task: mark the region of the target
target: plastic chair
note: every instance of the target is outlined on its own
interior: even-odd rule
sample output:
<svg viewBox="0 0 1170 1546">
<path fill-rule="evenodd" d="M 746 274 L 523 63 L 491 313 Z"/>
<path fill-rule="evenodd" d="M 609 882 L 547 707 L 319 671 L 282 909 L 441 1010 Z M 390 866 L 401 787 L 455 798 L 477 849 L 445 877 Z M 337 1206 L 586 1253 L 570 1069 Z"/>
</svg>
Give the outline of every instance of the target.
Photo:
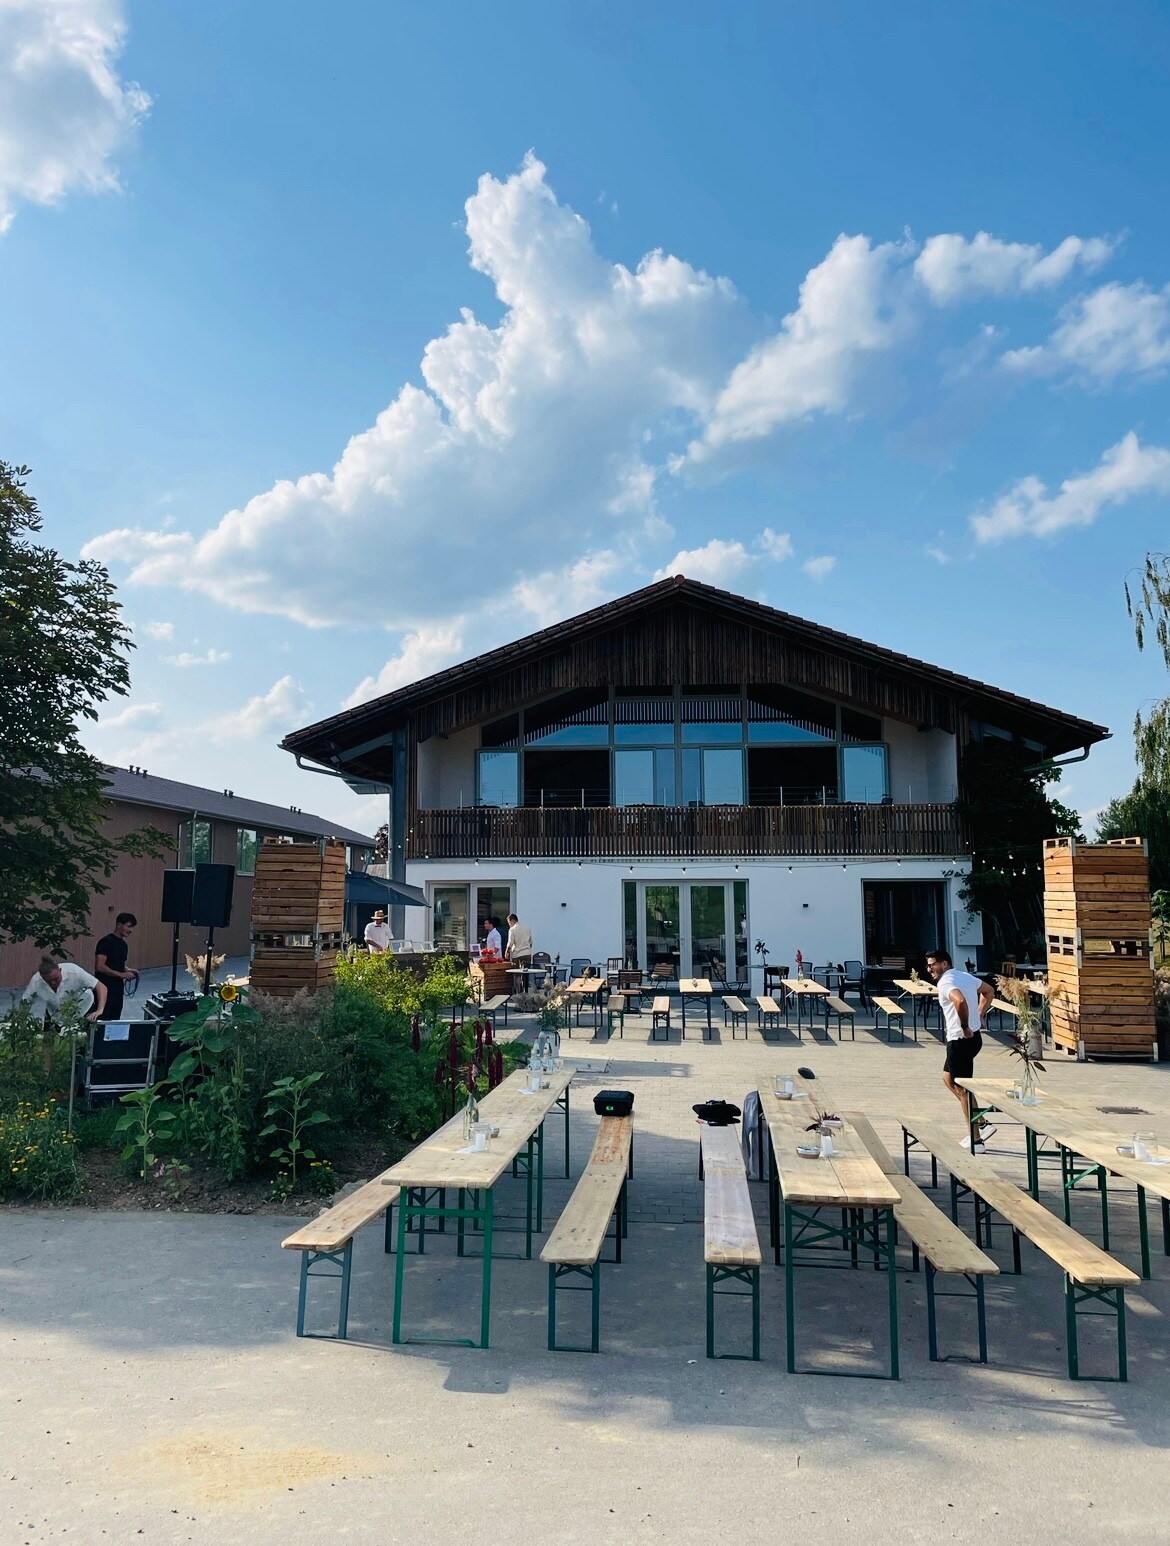
<svg viewBox="0 0 1170 1546">
<path fill-rule="evenodd" d="M 569 968 L 569 980 L 572 981 L 583 975 L 585 969 L 591 964 L 589 958 L 571 958 Z"/>
<path fill-rule="evenodd" d="M 864 980 L 864 967 L 862 962 L 858 960 L 846 960 L 843 964 L 843 971 L 838 992 L 840 997 L 844 999 L 850 990 L 855 991 L 862 1006 L 867 1007 L 867 995 Z"/>
</svg>

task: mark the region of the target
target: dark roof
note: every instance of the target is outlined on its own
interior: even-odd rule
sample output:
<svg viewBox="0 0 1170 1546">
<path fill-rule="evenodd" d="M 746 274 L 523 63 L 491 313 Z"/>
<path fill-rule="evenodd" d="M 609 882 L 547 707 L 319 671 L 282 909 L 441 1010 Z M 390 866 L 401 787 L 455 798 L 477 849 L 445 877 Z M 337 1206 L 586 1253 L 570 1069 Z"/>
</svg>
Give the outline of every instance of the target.
<svg viewBox="0 0 1170 1546">
<path fill-rule="evenodd" d="M 240 826 L 288 835 L 329 836 L 356 846 L 373 847 L 373 838 L 340 825 L 333 819 L 179 782 L 140 771 L 106 766 L 108 797 L 117 801 L 167 809 L 235 823 Z"/>
<path fill-rule="evenodd" d="M 1059 739 L 1068 749 L 1101 741 L 1110 735 L 1108 728 L 1001 689 L 681 575 L 669 577 L 304 728 L 290 733 L 280 744 L 286 751 L 326 762 L 321 743 L 344 731 L 344 737 L 355 740 L 364 724 L 402 723 L 411 710 L 491 674 L 559 647 L 578 637 L 608 630 L 664 601 L 688 600 L 733 616 L 746 625 L 773 630 L 864 663 L 910 673 L 943 690 L 960 695 L 982 717 L 992 717 L 996 707 L 1060 727 Z"/>
</svg>

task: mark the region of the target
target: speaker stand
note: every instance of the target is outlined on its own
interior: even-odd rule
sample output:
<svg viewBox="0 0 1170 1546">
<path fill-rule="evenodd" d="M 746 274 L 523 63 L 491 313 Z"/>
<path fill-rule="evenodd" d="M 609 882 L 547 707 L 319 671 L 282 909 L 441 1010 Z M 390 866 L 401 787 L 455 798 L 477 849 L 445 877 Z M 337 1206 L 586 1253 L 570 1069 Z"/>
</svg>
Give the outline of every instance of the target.
<svg viewBox="0 0 1170 1546">
<path fill-rule="evenodd" d="M 209 927 L 207 938 L 203 987 L 202 991 L 205 997 L 209 995 L 212 970 L 212 963 L 214 928 Z"/>
<path fill-rule="evenodd" d="M 180 924 L 176 921 L 173 926 L 172 956 L 171 969 L 171 980 L 169 996 L 173 1000 L 177 995 L 177 982 L 180 936 Z"/>
</svg>

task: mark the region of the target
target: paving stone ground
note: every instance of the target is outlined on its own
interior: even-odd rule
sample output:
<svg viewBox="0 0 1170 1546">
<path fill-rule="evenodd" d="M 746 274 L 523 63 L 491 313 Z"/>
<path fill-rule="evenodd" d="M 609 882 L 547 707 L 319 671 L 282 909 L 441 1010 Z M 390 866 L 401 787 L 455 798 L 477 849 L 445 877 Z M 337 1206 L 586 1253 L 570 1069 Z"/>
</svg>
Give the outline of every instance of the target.
<svg viewBox="0 0 1170 1546">
<path fill-rule="evenodd" d="M 859 1027 L 856 1043 L 731 1038 L 718 1013 L 711 1041 L 688 1014 L 687 1039 L 650 1043 L 648 1015 L 608 1042 L 583 1027 L 561 1049 L 576 1067 L 571 1134 L 576 1175 L 593 1139 L 592 1091 L 606 1085 L 635 1091 L 636 1160 L 625 1261 L 603 1277 L 602 1355 L 550 1354 L 545 1348 L 546 1278 L 539 1261 L 500 1260 L 495 1268 L 491 1349 L 390 1345 L 392 1264 L 374 1227 L 357 1238 L 349 1344 L 294 1338 L 297 1262 L 277 1247 L 291 1225 L 278 1219 L 8 1210 L 0 1213 L 0 1542 L 452 1542 L 769 1541 L 830 1536 L 842 1542 L 1165 1542 L 1170 1514 L 1170 1267 L 1154 1217 L 1154 1278 L 1130 1293 L 1130 1384 L 1067 1381 L 1060 1274 L 1026 1245 L 1023 1278 L 1004 1276 L 988 1288 L 990 1365 L 928 1362 L 922 1278 L 899 1271 L 901 1382 L 786 1374 L 783 1359 L 783 1275 L 770 1265 L 763 1270 L 763 1362 L 710 1362 L 705 1358 L 701 1210 L 693 1103 L 714 1096 L 739 1102 L 762 1079 L 810 1066 L 831 1104 L 865 1109 L 892 1150 L 899 1151 L 898 1114 L 928 1114 L 962 1132 L 958 1107 L 941 1086 L 942 1048 L 933 1035 L 890 1045 Z M 832 1370 L 881 1367 L 886 1354 L 884 1280 L 866 1270 L 800 1274 L 800 1354 Z M 471 1334 L 478 1320 L 478 1268 L 432 1238 L 425 1257 L 406 1263 L 406 1325 L 414 1333 Z M 1170 1133 L 1170 1068 L 1148 1064 L 1083 1064 L 1052 1058 L 1046 1079 L 1053 1089 L 1102 1105 L 1140 1108 L 1117 1121 Z M 1114 1254 L 1135 1266 L 1138 1234 L 1132 1192 L 1111 1192 Z M 546 1224 L 568 1195 L 559 1120 L 548 1126 Z M 971 1307 L 951 1302 L 940 1311 L 944 1351 L 972 1352 Z M 1003 1121 L 992 1150 L 1023 1181 L 1022 1130 Z M 1104 1322 L 1084 1336 L 1085 1364 L 1103 1368 L 1113 1350 Z M 731 1304 L 719 1325 L 729 1344 L 746 1335 L 746 1318 Z M 983 1074 L 1013 1069 L 1001 1044 L 981 1056 Z M 501 1183 L 500 1212 L 516 1218 L 521 1183 Z M 1076 1221 L 1093 1234 L 1097 1204 L 1078 1198 Z M 332 1311 L 327 1284 L 312 1310 L 323 1327 Z M 763 1230 L 764 1187 L 753 1184 Z"/>
</svg>

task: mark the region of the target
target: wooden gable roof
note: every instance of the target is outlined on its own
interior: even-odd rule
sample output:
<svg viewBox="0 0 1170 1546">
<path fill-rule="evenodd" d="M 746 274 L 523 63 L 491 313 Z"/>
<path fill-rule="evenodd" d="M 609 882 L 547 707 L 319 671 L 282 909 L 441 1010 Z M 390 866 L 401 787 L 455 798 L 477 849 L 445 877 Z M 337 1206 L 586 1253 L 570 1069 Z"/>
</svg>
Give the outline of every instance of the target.
<svg viewBox="0 0 1170 1546">
<path fill-rule="evenodd" d="M 616 685 L 650 687 L 697 683 L 784 683 L 914 725 L 963 734 L 969 718 L 981 718 L 1043 745 L 1052 756 L 1090 745 L 1108 737 L 1107 728 L 688 578 L 670 577 L 286 736 L 281 746 L 295 755 L 368 778 L 386 776 L 386 745 L 395 730 L 407 730 L 414 741 L 451 733 L 570 688 Z"/>
</svg>

